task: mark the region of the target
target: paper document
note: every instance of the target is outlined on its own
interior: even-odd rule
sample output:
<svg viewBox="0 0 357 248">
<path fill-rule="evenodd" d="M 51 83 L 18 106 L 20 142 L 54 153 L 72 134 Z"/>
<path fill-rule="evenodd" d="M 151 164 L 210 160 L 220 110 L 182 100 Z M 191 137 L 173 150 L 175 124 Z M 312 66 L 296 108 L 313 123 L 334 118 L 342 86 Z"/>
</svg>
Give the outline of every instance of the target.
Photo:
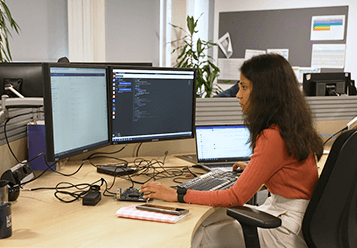
<svg viewBox="0 0 357 248">
<path fill-rule="evenodd" d="M 160 213 L 141 210 L 136 209 L 136 205 L 130 205 L 132 206 L 123 207 L 119 209 L 116 213 L 116 217 L 127 218 L 151 221 L 169 223 L 173 224 L 177 222 L 189 214 L 185 214 L 179 215 L 175 215 Z"/>
<path fill-rule="evenodd" d="M 218 79 L 221 80 L 239 80 L 240 78 L 240 72 L 239 70 L 243 63 L 244 63 L 245 59 L 218 59 L 218 66 L 220 69 L 220 74 Z"/>
<path fill-rule="evenodd" d="M 312 56 L 311 67 L 320 68 L 344 68 L 345 61 L 345 57 L 346 45 L 344 44 L 313 44 L 312 51 Z"/>
<path fill-rule="evenodd" d="M 344 38 L 345 26 L 345 15 L 332 15 L 330 16 L 314 16 L 312 17 L 311 28 L 311 40 L 343 40 Z"/>
<path fill-rule="evenodd" d="M 245 59 L 247 60 L 254 56 L 260 55 L 262 54 L 266 54 L 266 51 L 264 50 L 247 49 L 246 49 L 245 52 Z"/>
<path fill-rule="evenodd" d="M 279 54 L 285 58 L 287 61 L 289 58 L 289 49 L 267 49 L 267 53 L 274 53 Z"/>
<path fill-rule="evenodd" d="M 303 74 L 306 73 L 319 73 L 321 72 L 321 68 L 304 67 L 292 67 L 295 74 L 297 78 L 299 83 L 302 83 L 303 81 Z"/>
</svg>

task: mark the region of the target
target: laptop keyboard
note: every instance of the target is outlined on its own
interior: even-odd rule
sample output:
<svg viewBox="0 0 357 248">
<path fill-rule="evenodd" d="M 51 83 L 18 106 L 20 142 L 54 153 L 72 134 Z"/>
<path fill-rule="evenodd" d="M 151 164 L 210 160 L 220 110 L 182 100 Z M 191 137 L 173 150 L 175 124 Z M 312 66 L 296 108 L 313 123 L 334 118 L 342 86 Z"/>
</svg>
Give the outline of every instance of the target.
<svg viewBox="0 0 357 248">
<path fill-rule="evenodd" d="M 221 164 L 219 163 L 215 164 L 217 163 L 207 165 L 207 166 L 216 167 L 231 167 L 235 164 L 233 162 L 231 163 L 221 163 Z"/>
<path fill-rule="evenodd" d="M 218 170 L 214 170 L 198 177 L 192 179 L 183 183 L 179 184 L 178 187 L 182 188 L 195 190 L 202 191 L 207 191 L 222 190 L 230 188 L 237 180 L 239 176 L 239 173 L 230 171 L 229 172 L 225 171 Z"/>
</svg>

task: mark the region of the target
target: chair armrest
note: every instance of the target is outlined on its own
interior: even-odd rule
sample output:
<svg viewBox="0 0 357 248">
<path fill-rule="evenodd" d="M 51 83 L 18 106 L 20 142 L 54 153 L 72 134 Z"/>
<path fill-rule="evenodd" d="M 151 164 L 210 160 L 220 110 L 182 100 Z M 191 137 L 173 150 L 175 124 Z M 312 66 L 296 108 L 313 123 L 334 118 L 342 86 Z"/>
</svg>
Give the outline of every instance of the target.
<svg viewBox="0 0 357 248">
<path fill-rule="evenodd" d="M 245 206 L 239 206 L 235 207 L 229 208 L 227 210 L 227 215 L 236 219 L 241 225 L 245 225 L 254 226 L 262 228 L 275 228 L 280 226 L 281 224 L 281 219 L 270 214 L 263 212 L 259 210 L 255 209 Z"/>
</svg>

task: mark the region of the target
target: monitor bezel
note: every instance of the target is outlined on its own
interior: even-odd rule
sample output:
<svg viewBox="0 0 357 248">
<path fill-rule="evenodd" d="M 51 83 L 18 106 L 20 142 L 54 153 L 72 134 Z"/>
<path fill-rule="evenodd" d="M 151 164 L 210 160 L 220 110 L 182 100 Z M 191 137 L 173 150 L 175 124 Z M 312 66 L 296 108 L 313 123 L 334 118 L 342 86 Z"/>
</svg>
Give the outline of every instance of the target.
<svg viewBox="0 0 357 248">
<path fill-rule="evenodd" d="M 109 122 L 110 124 L 109 115 L 110 107 L 109 103 L 110 98 L 109 89 L 109 67 L 102 65 L 97 65 L 87 64 L 83 65 L 75 64 L 48 63 L 44 63 L 44 100 L 45 122 L 46 146 L 46 156 L 48 162 L 54 162 L 91 151 L 110 145 L 110 139 Z M 107 121 L 108 135 L 107 139 L 108 140 L 90 144 L 85 147 L 80 147 L 75 150 L 71 150 L 64 154 L 55 154 L 54 149 L 53 121 L 52 108 L 52 103 L 50 79 L 50 68 L 54 67 L 63 68 L 98 68 L 106 70 L 106 83 L 107 105 L 107 113 L 106 113 L 108 117 Z"/>
<path fill-rule="evenodd" d="M 183 71 L 190 71 L 194 73 L 192 95 L 192 108 L 191 113 L 192 111 L 191 120 L 192 120 L 191 127 L 191 134 L 186 136 L 173 136 L 149 138 L 144 138 L 129 140 L 113 141 L 112 137 L 113 129 L 112 116 L 112 111 L 110 111 L 110 121 L 109 125 L 110 135 L 110 139 L 111 145 L 124 144 L 133 143 L 137 143 L 154 142 L 163 141 L 176 140 L 191 139 L 195 137 L 195 129 L 196 107 L 196 82 L 198 75 L 198 71 L 194 68 L 187 68 L 165 67 L 154 67 L 132 66 L 109 66 L 110 78 L 114 77 L 113 76 L 113 70 L 117 69 L 140 70 L 150 70 Z M 112 94 L 110 91 L 111 96 L 112 98 Z"/>
</svg>

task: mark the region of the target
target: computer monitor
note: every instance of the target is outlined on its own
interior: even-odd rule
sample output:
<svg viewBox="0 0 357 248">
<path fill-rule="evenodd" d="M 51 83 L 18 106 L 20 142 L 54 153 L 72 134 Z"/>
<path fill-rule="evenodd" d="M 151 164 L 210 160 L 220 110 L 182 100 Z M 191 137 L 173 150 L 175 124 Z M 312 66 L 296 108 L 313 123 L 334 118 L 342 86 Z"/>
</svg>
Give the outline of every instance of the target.
<svg viewBox="0 0 357 248">
<path fill-rule="evenodd" d="M 303 75 L 303 90 L 307 96 L 329 96 L 350 95 L 355 95 L 355 89 L 353 84 L 351 81 L 351 76 L 349 72 L 341 72 L 339 73 L 307 73 Z"/>
<path fill-rule="evenodd" d="M 5 91 L 5 85 L 9 84 L 13 85 L 13 88 L 23 96 L 26 97 L 43 97 L 43 87 L 44 83 L 43 72 L 43 63 L 38 63 L 12 62 L 7 63 L 0 63 L 0 96 L 6 94 L 12 97 L 17 97 L 15 94 L 9 91 Z"/>
<path fill-rule="evenodd" d="M 185 139 L 194 137 L 195 120 L 195 103 L 196 95 L 195 91 L 196 79 L 196 70 L 190 69 L 150 67 L 146 68 L 140 67 L 111 67 L 112 83 L 111 89 L 112 93 L 111 114 L 111 140 L 112 144 L 154 141 L 176 139 Z"/>
<path fill-rule="evenodd" d="M 44 63 L 45 95 L 44 99 L 45 119 L 46 145 L 46 150 L 47 160 L 50 162 L 56 161 L 99 148 L 110 144 L 108 109 L 109 99 L 108 84 L 109 80 L 108 75 L 108 67 L 97 65 L 45 64 Z"/>
</svg>

